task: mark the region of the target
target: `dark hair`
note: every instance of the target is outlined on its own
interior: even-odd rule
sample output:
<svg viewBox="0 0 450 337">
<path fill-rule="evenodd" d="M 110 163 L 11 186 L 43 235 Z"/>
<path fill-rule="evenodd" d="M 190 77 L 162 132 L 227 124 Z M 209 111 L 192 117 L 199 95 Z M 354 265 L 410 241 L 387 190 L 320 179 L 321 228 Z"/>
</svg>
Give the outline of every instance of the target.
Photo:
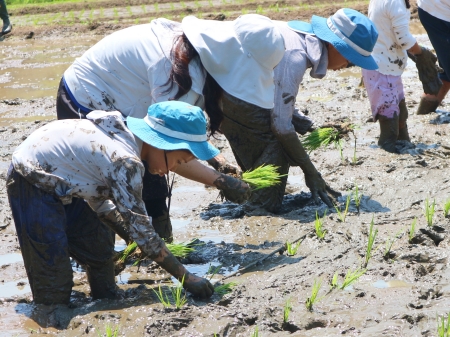
<svg viewBox="0 0 450 337">
<path fill-rule="evenodd" d="M 405 4 L 407 9 L 409 9 L 411 7 L 410 4 L 409 0 L 405 0 Z"/>
<path fill-rule="evenodd" d="M 169 100 L 177 100 L 184 95 L 189 92 L 192 86 L 192 80 L 189 71 L 189 64 L 195 57 L 199 57 L 198 53 L 189 41 L 184 33 L 175 38 L 171 52 L 172 64 L 168 80 L 163 86 L 169 86 L 161 94 L 167 94 L 171 92 L 175 84 L 178 86 L 178 90 L 174 97 Z M 220 131 L 220 125 L 223 119 L 223 112 L 220 106 L 223 90 L 220 86 L 208 72 L 205 69 L 206 76 L 205 83 L 202 92 L 205 102 L 205 110 L 209 118 L 209 130 L 211 136 Z"/>
</svg>

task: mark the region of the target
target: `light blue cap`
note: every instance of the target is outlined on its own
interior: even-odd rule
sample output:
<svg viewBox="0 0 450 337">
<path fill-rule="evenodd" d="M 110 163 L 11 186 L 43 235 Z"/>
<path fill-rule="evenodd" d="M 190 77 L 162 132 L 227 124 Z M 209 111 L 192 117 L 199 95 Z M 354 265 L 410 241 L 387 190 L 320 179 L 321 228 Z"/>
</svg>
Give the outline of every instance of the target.
<svg viewBox="0 0 450 337">
<path fill-rule="evenodd" d="M 378 67 L 371 54 L 378 38 L 378 33 L 376 28 L 372 21 L 358 11 L 347 8 L 343 8 L 338 11 L 327 19 L 325 18 L 313 15 L 310 24 L 300 21 L 292 21 L 288 22 L 288 26 L 295 31 L 307 34 L 314 34 L 320 39 L 331 43 L 339 52 L 343 56 L 352 63 L 362 68 L 375 71 Z"/>
<path fill-rule="evenodd" d="M 210 144 L 207 140 L 207 124 L 205 116 L 202 110 L 198 107 L 182 102 L 176 101 L 169 101 L 154 104 L 149 107 L 147 116 L 144 118 L 127 117 L 127 125 L 131 132 L 147 144 L 162 150 L 189 150 L 196 157 L 201 160 L 208 160 L 218 155 L 220 151 Z"/>
</svg>

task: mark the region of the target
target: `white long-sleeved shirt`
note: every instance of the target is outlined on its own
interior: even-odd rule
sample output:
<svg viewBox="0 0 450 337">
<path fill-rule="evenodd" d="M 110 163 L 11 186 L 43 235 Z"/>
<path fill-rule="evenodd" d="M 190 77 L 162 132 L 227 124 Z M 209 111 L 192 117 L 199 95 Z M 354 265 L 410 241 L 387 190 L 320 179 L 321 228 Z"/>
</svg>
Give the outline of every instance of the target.
<svg viewBox="0 0 450 337">
<path fill-rule="evenodd" d="M 369 5 L 368 16 L 374 23 L 379 33 L 377 41 L 372 54 L 378 66 L 377 71 L 383 74 L 388 75 L 400 76 L 405 68 L 407 63 L 407 50 L 411 48 L 416 42 L 416 41 L 409 31 L 410 12 L 406 7 L 405 0 L 371 0 Z"/>
<path fill-rule="evenodd" d="M 174 96 L 179 88 L 176 84 L 170 93 L 163 93 L 168 87 L 161 87 L 168 81 L 171 64 L 170 54 L 175 37 L 182 34 L 181 24 L 167 19 L 157 19 L 148 24 L 137 25 L 113 33 L 107 36 L 88 50 L 65 71 L 64 78 L 70 91 L 80 105 L 91 110 L 119 111 L 124 115 L 139 118 L 145 117 L 149 106 L 154 103 L 165 101 Z M 204 108 L 204 101 L 202 93 L 206 75 L 197 57 L 189 63 L 189 70 L 192 81 L 192 86 L 190 91 L 178 100 Z"/>
<path fill-rule="evenodd" d="M 59 197 L 63 204 L 71 203 L 72 197 L 84 198 L 95 212 L 100 213 L 107 213 L 116 207 L 125 222 L 129 224 L 129 231 L 132 238 L 149 256 L 157 255 L 164 244 L 154 230 L 151 220 L 147 215 L 145 205 L 142 199 L 142 179 L 145 169 L 139 155 L 140 151 L 133 135 L 125 125 L 120 112 L 93 111 L 87 115 L 87 119 L 73 119 L 54 121 L 33 132 L 14 152 L 12 158 L 13 168 L 30 183 L 43 190 Z"/>
<path fill-rule="evenodd" d="M 450 22 L 450 1 L 448 0 L 418 0 L 417 4 L 420 8 L 428 13 L 433 16 L 445 21 Z"/>
</svg>

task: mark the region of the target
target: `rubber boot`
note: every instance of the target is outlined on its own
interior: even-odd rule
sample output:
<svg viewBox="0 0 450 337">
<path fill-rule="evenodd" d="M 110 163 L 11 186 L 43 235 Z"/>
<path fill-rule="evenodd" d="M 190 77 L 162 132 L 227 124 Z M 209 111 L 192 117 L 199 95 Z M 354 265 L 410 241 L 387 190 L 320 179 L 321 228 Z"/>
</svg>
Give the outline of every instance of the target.
<svg viewBox="0 0 450 337">
<path fill-rule="evenodd" d="M 378 145 L 386 151 L 389 152 L 394 153 L 398 152 L 396 150 L 395 144 L 399 134 L 399 116 L 396 114 L 393 115 L 395 116 L 391 118 L 385 117 L 387 116 L 378 115 L 378 119 L 380 126 L 380 136 L 378 141 Z"/>
<path fill-rule="evenodd" d="M 102 298 L 115 299 L 120 298 L 120 293 L 115 281 L 115 268 L 114 263 L 112 258 L 101 265 L 95 267 L 87 265 L 85 266 L 88 280 L 91 290 L 91 295 L 93 299 L 104 299 Z"/>
<path fill-rule="evenodd" d="M 152 217 L 152 224 L 156 232 L 165 242 L 169 243 L 173 242 L 173 235 L 171 222 L 170 217 L 167 211 L 163 211 L 163 215 L 161 215 L 157 217 Z"/>
<path fill-rule="evenodd" d="M 399 116 L 399 131 L 397 140 L 404 140 L 410 142 L 410 139 L 407 124 L 408 115 L 408 111 L 406 106 L 405 99 L 404 99 L 400 101 L 399 106 L 400 111 Z"/>
<path fill-rule="evenodd" d="M 440 103 L 438 100 L 430 100 L 425 97 L 422 97 L 420 101 L 418 109 L 416 113 L 418 115 L 422 115 L 429 114 L 436 111 Z"/>
<path fill-rule="evenodd" d="M 2 29 L 0 33 L 0 36 L 5 35 L 11 32 L 12 28 L 12 26 L 10 22 L 9 17 L 6 6 L 6 1 L 4 0 L 0 0 L 0 18 L 2 19 L 3 23 Z"/>
</svg>

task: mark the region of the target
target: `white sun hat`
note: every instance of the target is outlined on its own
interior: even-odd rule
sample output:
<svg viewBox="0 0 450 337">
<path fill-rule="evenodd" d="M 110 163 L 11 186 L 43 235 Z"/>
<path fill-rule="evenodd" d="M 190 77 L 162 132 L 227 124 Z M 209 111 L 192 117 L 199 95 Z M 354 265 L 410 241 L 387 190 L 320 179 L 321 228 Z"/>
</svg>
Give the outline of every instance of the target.
<svg viewBox="0 0 450 337">
<path fill-rule="evenodd" d="M 279 30 L 269 18 L 255 14 L 247 14 L 239 17 L 233 21 L 202 20 L 192 16 L 185 17 L 182 21 L 182 29 L 190 42 L 199 54 L 202 64 L 209 73 L 227 93 L 246 102 L 268 109 L 274 108 L 274 90 L 273 69 L 281 60 L 285 52 L 284 40 Z"/>
</svg>

